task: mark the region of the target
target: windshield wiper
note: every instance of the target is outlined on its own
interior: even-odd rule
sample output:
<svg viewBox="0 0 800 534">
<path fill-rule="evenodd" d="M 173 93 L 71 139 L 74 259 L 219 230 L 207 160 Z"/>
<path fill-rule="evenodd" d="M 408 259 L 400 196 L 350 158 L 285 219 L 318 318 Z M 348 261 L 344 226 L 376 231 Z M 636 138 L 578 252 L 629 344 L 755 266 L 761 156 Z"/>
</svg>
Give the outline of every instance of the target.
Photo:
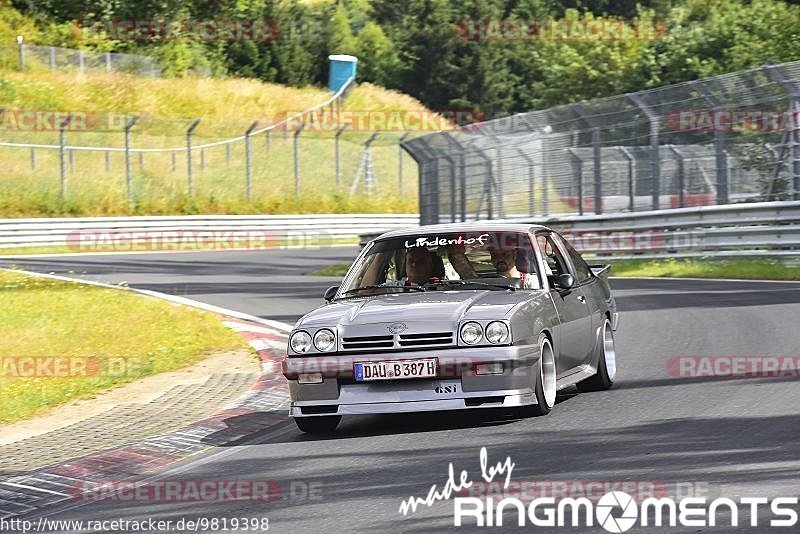
<svg viewBox="0 0 800 534">
<path fill-rule="evenodd" d="M 441 280 L 427 284 L 434 286 L 440 285 L 453 286 L 480 285 L 479 286 L 491 287 L 506 290 L 516 291 L 517 287 L 498 284 L 492 284 L 484 282 L 477 281 L 463 280 Z"/>
<path fill-rule="evenodd" d="M 394 286 L 378 285 L 370 285 L 351 289 L 346 291 L 342 293 L 342 296 L 358 292 L 363 290 L 374 289 L 399 289 L 401 290 L 410 289 L 423 292 L 427 290 L 423 287 L 415 284 L 415 285 Z"/>
</svg>

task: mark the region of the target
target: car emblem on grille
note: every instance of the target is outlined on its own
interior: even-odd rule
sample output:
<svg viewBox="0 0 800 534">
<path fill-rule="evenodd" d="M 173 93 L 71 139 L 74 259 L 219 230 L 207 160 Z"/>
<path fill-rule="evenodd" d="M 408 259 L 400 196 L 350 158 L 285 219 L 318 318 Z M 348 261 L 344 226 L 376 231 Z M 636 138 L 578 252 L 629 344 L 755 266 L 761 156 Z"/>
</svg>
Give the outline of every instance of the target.
<svg viewBox="0 0 800 534">
<path fill-rule="evenodd" d="M 396 322 L 388 325 L 387 324 L 387 328 L 391 333 L 396 334 L 406 331 L 408 327 L 405 323 L 401 322 Z"/>
</svg>

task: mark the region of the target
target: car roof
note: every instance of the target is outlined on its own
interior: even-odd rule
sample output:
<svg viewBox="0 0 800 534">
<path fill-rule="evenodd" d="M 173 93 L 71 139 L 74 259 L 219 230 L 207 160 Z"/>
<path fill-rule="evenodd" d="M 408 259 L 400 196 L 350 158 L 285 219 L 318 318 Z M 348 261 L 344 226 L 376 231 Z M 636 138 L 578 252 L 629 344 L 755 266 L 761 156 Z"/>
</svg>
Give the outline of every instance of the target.
<svg viewBox="0 0 800 534">
<path fill-rule="evenodd" d="M 512 223 L 488 221 L 476 221 L 474 222 L 468 222 L 428 225 L 397 229 L 386 232 L 375 238 L 377 240 L 388 238 L 402 237 L 429 233 L 450 233 L 483 231 L 492 232 L 527 232 L 550 229 L 542 225 L 532 224 Z"/>
</svg>

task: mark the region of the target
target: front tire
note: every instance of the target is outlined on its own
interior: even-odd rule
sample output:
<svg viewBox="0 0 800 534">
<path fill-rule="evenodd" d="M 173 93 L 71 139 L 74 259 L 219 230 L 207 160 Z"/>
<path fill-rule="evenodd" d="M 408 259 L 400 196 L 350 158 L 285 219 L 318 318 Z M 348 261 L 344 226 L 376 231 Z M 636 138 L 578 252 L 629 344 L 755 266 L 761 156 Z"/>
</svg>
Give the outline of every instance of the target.
<svg viewBox="0 0 800 534">
<path fill-rule="evenodd" d="M 341 415 L 337 416 L 327 416 L 305 417 L 295 417 L 294 419 L 297 426 L 300 430 L 306 433 L 329 433 L 334 431 L 341 420 Z"/>
<path fill-rule="evenodd" d="M 555 404 L 557 391 L 556 378 L 556 371 L 555 356 L 549 338 L 544 334 L 540 334 L 538 343 L 540 350 L 540 355 L 535 387 L 534 387 L 537 404 L 530 406 L 529 413 L 534 416 L 541 416 L 549 414 Z"/>
<path fill-rule="evenodd" d="M 606 318 L 603 328 L 599 345 L 600 354 L 599 354 L 597 370 L 595 375 L 578 383 L 577 387 L 580 392 L 604 391 L 612 388 L 616 374 L 616 356 L 614 336 L 611 327 L 610 321 Z"/>
</svg>

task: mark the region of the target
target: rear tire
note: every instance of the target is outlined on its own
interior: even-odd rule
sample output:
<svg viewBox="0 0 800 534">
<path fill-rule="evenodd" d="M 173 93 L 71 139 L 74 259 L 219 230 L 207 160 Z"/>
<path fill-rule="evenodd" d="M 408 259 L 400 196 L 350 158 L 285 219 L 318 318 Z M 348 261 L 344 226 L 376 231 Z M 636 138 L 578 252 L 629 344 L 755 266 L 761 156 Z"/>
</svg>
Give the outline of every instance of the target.
<svg viewBox="0 0 800 534">
<path fill-rule="evenodd" d="M 538 342 L 540 353 L 536 383 L 534 388 L 537 404 L 529 407 L 528 412 L 533 416 L 541 416 L 549 414 L 555 403 L 557 390 L 555 356 L 549 338 L 544 334 L 540 334 Z"/>
<path fill-rule="evenodd" d="M 329 433 L 334 431 L 341 420 L 341 415 L 337 416 L 327 416 L 305 417 L 295 417 L 294 419 L 296 424 L 300 430 L 306 433 Z"/>
<path fill-rule="evenodd" d="M 578 383 L 577 387 L 580 392 L 604 391 L 612 388 L 616 374 L 616 356 L 614 336 L 611 327 L 610 321 L 606 318 L 603 328 L 599 345 L 600 354 L 598 360 L 597 371 L 595 375 Z"/>
</svg>

